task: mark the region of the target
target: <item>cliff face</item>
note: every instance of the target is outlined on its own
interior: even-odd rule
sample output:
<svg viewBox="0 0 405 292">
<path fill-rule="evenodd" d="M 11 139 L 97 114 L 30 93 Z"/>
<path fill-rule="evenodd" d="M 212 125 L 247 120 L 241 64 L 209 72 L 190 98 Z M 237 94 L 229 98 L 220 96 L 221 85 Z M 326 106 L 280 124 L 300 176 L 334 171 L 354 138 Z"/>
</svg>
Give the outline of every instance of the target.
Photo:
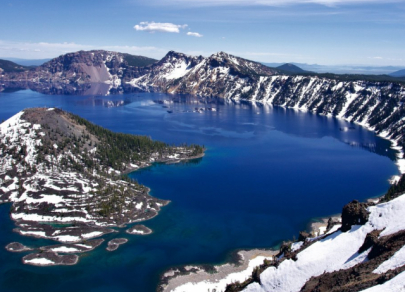
<svg viewBox="0 0 405 292">
<path fill-rule="evenodd" d="M 22 86 L 21 82 L 41 84 L 47 82 L 69 85 L 72 93 L 91 83 L 108 84 L 107 93 L 130 92 L 135 89 L 139 90 L 186 94 L 208 97 L 220 97 L 225 99 L 259 101 L 281 106 L 319 113 L 324 115 L 333 116 L 355 122 L 368 127 L 385 137 L 395 140 L 401 147 L 405 143 L 403 129 L 405 124 L 404 111 L 405 86 L 396 82 L 358 81 L 341 81 L 337 75 L 335 79 L 316 76 L 289 76 L 276 69 L 222 52 L 214 54 L 206 58 L 201 56 L 191 56 L 171 51 L 161 60 L 155 63 L 142 57 L 106 51 L 82 51 L 64 55 L 50 61 L 35 69 L 19 73 L 4 73 L 0 80 L 17 82 L 15 86 Z M 149 66 L 133 66 L 137 63 L 151 62 Z"/>
<path fill-rule="evenodd" d="M 62 55 L 34 69 L 21 72 L 12 72 L 3 75 L 0 79 L 7 81 L 16 81 L 39 82 L 72 84 L 95 83 L 107 83 L 115 86 L 119 86 L 124 76 L 125 71 L 129 68 L 136 68 L 136 64 L 144 65 L 153 63 L 157 60 L 150 59 L 145 57 L 100 50 L 93 51 L 81 51 Z"/>
<path fill-rule="evenodd" d="M 173 93 L 183 93 L 201 96 L 215 96 L 235 100 L 246 100 L 264 102 L 275 105 L 298 109 L 346 119 L 368 127 L 385 137 L 397 140 L 400 145 L 404 145 L 404 136 L 402 132 L 404 125 L 404 110 L 405 86 L 398 83 L 388 82 L 360 81 L 343 81 L 315 76 L 294 76 L 280 75 L 276 69 L 269 68 L 260 64 L 232 56 L 222 52 L 206 58 L 198 57 L 188 57 L 184 55 L 171 52 L 159 62 L 150 67 L 149 71 L 137 72 L 140 76 L 129 80 L 130 84 L 144 90 L 155 90 Z"/>
<path fill-rule="evenodd" d="M 280 73 L 280 71 L 268 67 L 256 62 L 233 56 L 223 52 L 216 53 L 207 58 L 201 56 L 197 57 L 192 57 L 179 53 L 169 52 L 162 60 L 151 66 L 150 72 L 138 72 L 139 76 L 130 80 L 130 84 L 145 90 L 154 90 L 163 91 L 171 93 L 184 93 L 203 96 L 213 96 L 227 98 L 231 98 L 236 95 L 236 91 L 242 93 L 248 98 L 249 90 L 239 91 L 253 83 L 261 76 L 272 76 Z"/>
<path fill-rule="evenodd" d="M 116 52 L 100 51 L 80 52 L 65 54 L 35 69 L 19 73 L 4 73 L 0 80 L 17 82 L 15 86 L 22 86 L 21 82 L 41 84 L 47 82 L 69 85 L 73 93 L 91 83 L 108 84 L 107 93 L 130 92 L 135 89 L 139 90 L 186 94 L 208 97 L 220 97 L 225 99 L 259 101 L 281 106 L 319 113 L 324 115 L 333 116 L 355 122 L 368 127 L 383 136 L 397 141 L 400 146 L 404 145 L 404 136 L 403 131 L 405 120 L 403 101 L 405 97 L 405 86 L 399 83 L 358 80 L 359 81 L 342 81 L 337 75 L 335 79 L 316 76 L 289 76 L 276 69 L 222 52 L 214 54 L 206 58 L 201 56 L 191 56 L 171 51 L 163 59 L 148 66 L 133 66 L 140 57 L 144 63 L 145 57 L 130 56 Z"/>
</svg>

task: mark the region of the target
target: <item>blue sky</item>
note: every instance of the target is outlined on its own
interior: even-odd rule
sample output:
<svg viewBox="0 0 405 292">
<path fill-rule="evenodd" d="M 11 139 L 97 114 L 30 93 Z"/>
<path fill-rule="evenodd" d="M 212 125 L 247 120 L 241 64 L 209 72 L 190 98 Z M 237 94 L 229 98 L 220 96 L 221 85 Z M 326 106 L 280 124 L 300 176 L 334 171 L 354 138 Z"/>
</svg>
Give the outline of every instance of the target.
<svg viewBox="0 0 405 292">
<path fill-rule="evenodd" d="M 108 0 L 2 0 L 2 11 L 0 19 L 0 57 L 31 58 L 29 59 L 52 58 L 67 52 L 80 50 L 103 49 L 112 50 L 147 56 L 159 59 L 170 50 L 196 55 L 206 56 L 219 51 L 223 51 L 253 60 L 264 62 L 295 62 L 330 65 L 348 64 L 382 66 L 386 65 L 405 66 L 405 1 L 346 0 L 187 0 L 166 1 L 162 0 Z"/>
</svg>

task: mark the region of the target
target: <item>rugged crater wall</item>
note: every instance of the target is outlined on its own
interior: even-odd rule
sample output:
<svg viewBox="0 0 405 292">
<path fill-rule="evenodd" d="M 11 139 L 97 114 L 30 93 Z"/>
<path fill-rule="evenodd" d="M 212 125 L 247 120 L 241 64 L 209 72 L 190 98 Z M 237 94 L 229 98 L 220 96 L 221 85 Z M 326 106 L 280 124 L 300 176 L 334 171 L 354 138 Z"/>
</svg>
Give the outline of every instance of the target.
<svg viewBox="0 0 405 292">
<path fill-rule="evenodd" d="M 405 88 L 404 83 L 388 81 L 351 80 L 336 75 L 332 78 L 314 75 L 286 75 L 280 70 L 222 52 L 217 53 L 208 57 L 187 55 L 171 51 L 158 62 L 151 63 L 147 66 L 133 66 L 126 54 L 99 50 L 95 51 L 70 53 L 54 59 L 35 69 L 18 73 L 3 73 L 0 77 L 1 82 L 12 82 L 12 86 L 41 88 L 38 84 L 48 82 L 60 84 L 39 92 L 51 93 L 58 92 L 58 88 L 66 88 L 71 93 L 78 92 L 89 92 L 84 87 L 90 83 L 99 82 L 109 85 L 105 93 L 131 92 L 135 89 L 146 91 L 155 91 L 171 93 L 188 94 L 205 97 L 219 97 L 228 100 L 244 100 L 268 103 L 274 105 L 297 109 L 345 119 L 366 126 L 381 136 L 390 139 L 403 147 L 405 142 L 404 134 L 405 112 L 404 108 Z M 401 171 L 405 172 L 405 165 Z"/>
<path fill-rule="evenodd" d="M 229 100 L 243 100 L 268 103 L 273 105 L 297 109 L 345 119 L 366 126 L 380 135 L 397 142 L 400 146 L 404 146 L 404 125 L 405 112 L 404 108 L 405 92 L 405 87 L 402 83 L 385 81 L 384 82 L 363 80 L 351 81 L 323 77 L 317 76 L 296 75 L 292 76 L 284 75 L 279 71 L 248 60 L 240 58 L 221 52 L 206 58 L 196 57 L 192 58 L 181 54 L 171 52 L 159 62 L 150 67 L 149 71 L 137 72 L 140 76 L 132 79 L 127 83 L 144 90 L 153 90 L 174 93 L 189 94 L 206 97 L 219 97 Z"/>
</svg>

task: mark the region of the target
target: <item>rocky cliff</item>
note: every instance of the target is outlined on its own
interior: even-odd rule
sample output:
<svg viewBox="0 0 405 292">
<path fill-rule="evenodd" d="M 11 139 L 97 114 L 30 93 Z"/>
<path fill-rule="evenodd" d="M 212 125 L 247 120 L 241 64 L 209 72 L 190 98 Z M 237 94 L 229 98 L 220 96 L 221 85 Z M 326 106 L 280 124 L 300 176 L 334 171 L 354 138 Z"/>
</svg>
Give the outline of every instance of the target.
<svg viewBox="0 0 405 292">
<path fill-rule="evenodd" d="M 70 84 L 99 83 L 105 83 L 110 84 L 116 87 L 120 85 L 125 73 L 128 69 L 135 68 L 139 66 L 146 66 L 154 63 L 156 60 L 141 56 L 135 56 L 116 52 L 99 50 L 92 51 L 82 51 L 65 54 L 51 60 L 36 68 L 22 72 L 4 72 L 0 79 L 4 81 L 16 81 Z"/>
<path fill-rule="evenodd" d="M 382 136 L 391 139 L 401 146 L 405 144 L 403 129 L 405 125 L 405 112 L 403 102 L 405 98 L 405 85 L 399 82 L 385 81 L 355 80 L 355 77 L 335 75 L 333 79 L 314 75 L 286 75 L 276 69 L 222 52 L 207 57 L 187 55 L 171 51 L 161 60 L 146 66 L 133 66 L 134 62 L 127 55 L 115 52 L 99 51 L 81 52 L 65 54 L 35 69 L 19 73 L 4 73 L 0 80 L 18 82 L 13 86 L 22 86 L 21 82 L 36 84 L 47 82 L 62 84 L 69 84 L 70 92 L 90 92 L 82 88 L 91 83 L 102 83 L 110 86 L 105 91 L 118 93 L 132 90 L 136 88 L 140 90 L 187 94 L 208 97 L 218 97 L 230 100 L 247 100 L 272 104 L 341 118 L 358 123 L 373 130 Z M 58 90 L 43 90 L 43 92 L 58 92 Z M 68 87 L 64 85 L 56 88 Z"/>
</svg>

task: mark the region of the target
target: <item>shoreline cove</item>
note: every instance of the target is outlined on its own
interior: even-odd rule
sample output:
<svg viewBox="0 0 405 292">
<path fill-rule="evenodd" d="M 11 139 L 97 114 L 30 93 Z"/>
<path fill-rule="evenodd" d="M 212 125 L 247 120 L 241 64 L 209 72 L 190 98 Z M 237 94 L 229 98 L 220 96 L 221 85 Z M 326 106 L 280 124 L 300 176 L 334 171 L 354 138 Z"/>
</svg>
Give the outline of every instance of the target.
<svg viewBox="0 0 405 292">
<path fill-rule="evenodd" d="M 349 118 L 346 118 L 329 114 L 326 115 L 321 113 L 318 113 L 314 111 L 309 111 L 312 113 L 324 117 L 329 118 L 333 118 L 355 124 L 360 126 L 375 134 L 377 136 L 387 141 L 391 142 L 391 149 L 398 151 L 397 155 L 396 164 L 400 175 L 395 175 L 389 179 L 390 184 L 398 182 L 401 175 L 405 173 L 405 160 L 404 155 L 405 153 L 403 147 L 398 146 L 398 141 L 389 137 L 387 131 L 381 131 L 380 133 L 376 133 L 375 128 L 369 126 L 369 124 L 355 121 L 353 121 Z M 273 107 L 278 107 L 286 109 L 291 109 L 295 111 L 299 111 L 304 113 L 309 112 L 307 109 L 296 107 L 288 107 L 281 105 L 275 105 L 268 101 L 263 102 L 259 100 L 243 100 L 244 102 L 248 102 L 252 104 L 254 103 L 265 104 L 269 105 Z M 237 102 L 243 101 L 240 99 L 231 99 L 232 101 Z"/>
<path fill-rule="evenodd" d="M 243 272 L 247 272 L 249 269 L 240 270 L 239 266 L 234 264 L 231 260 L 218 266 L 206 264 L 213 269 L 217 269 L 224 266 L 229 267 L 226 273 L 223 273 L 223 278 L 217 278 L 215 273 L 208 272 L 200 265 L 187 265 L 180 268 L 170 268 L 163 273 L 160 278 L 160 283 L 157 289 L 158 292 L 182 292 L 176 288 L 183 288 L 187 291 L 197 291 L 195 285 L 199 285 L 198 291 L 206 291 L 212 289 L 217 292 L 224 291 L 227 285 L 235 282 L 227 282 L 226 277 L 234 273 Z M 397 150 L 395 163 L 400 175 L 394 175 L 387 180 L 391 185 L 396 184 L 405 172 L 405 164 L 404 151 L 403 147 L 398 146 L 398 141 L 389 137 L 386 131 L 376 133 L 375 129 L 364 123 L 354 122 L 347 118 L 336 116 L 330 114 L 326 115 L 313 112 L 318 115 L 328 118 L 334 118 L 348 122 L 362 127 L 373 133 L 377 136 L 390 142 L 390 149 Z M 311 240 L 315 240 L 323 236 L 336 231 L 338 226 L 340 227 L 339 222 L 341 223 L 341 213 L 316 218 L 314 222 L 309 221 L 305 231 L 310 232 Z M 239 255 L 240 252 L 266 252 L 270 250 L 276 255 L 282 251 L 274 246 L 267 249 L 254 249 L 234 251 L 233 253 Z M 263 102 L 258 100 L 242 100 L 250 103 L 254 103 L 267 104 L 273 107 L 280 107 L 305 112 L 309 110 L 296 107 L 277 106 L 267 101 Z M 365 199 L 364 201 L 377 204 L 384 195 Z M 217 290 L 217 286 L 221 280 L 226 282 L 225 288 Z M 327 230 L 329 220 L 335 221 L 335 228 Z M 253 258 L 247 260 L 242 256 L 243 266 L 249 265 Z M 299 240 L 286 242 L 292 242 L 292 246 L 297 243 L 296 251 L 300 249 Z M 260 266 L 265 259 L 272 259 L 273 257 L 263 258 L 262 263 L 257 263 L 253 268 Z M 235 102 L 240 102 L 241 100 L 237 99 L 229 99 Z M 247 279 L 242 279 L 241 283 Z M 200 287 L 202 284 L 203 288 Z"/>
</svg>

